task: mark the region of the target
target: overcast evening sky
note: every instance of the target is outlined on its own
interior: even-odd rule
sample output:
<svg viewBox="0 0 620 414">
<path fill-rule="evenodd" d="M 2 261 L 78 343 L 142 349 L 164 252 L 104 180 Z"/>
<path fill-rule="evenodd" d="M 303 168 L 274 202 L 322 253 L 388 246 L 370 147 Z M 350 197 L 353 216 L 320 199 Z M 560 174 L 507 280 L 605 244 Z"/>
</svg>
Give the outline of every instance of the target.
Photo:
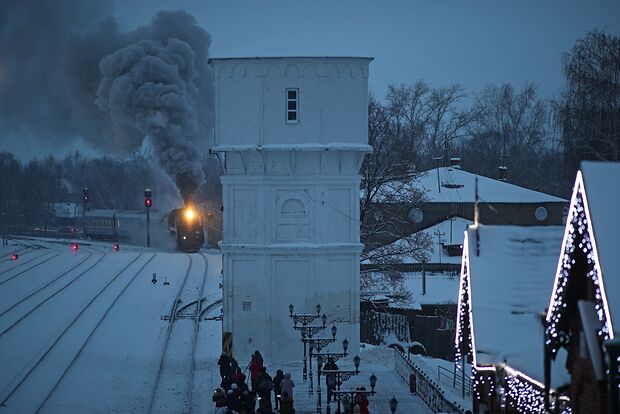
<svg viewBox="0 0 620 414">
<path fill-rule="evenodd" d="M 558 97 L 563 86 L 562 57 L 586 32 L 599 28 L 620 35 L 620 0 L 462 0 L 458 1 L 428 0 L 301 0 L 111 0 L 114 6 L 113 14 L 123 31 L 130 31 L 139 26 L 149 24 L 157 11 L 183 9 L 192 14 L 198 22 L 212 37 L 211 56 L 249 56 L 286 54 L 323 53 L 327 55 L 362 54 L 375 58 L 370 67 L 369 87 L 376 97 L 383 98 L 390 83 L 412 84 L 420 78 L 434 86 L 460 83 L 470 96 L 490 83 L 510 83 L 519 88 L 529 81 L 537 85 L 541 97 L 551 99 Z M 61 141 L 47 141 L 45 136 L 21 134 L 16 140 L 5 133 L 0 136 L 0 150 L 10 150 L 24 161 L 49 154 L 60 156 L 77 149 L 89 156 L 102 155 L 100 151 L 74 137 Z M 22 56 L 20 45 L 14 45 Z"/>
<path fill-rule="evenodd" d="M 485 84 L 509 82 L 518 87 L 529 81 L 536 83 L 543 97 L 551 98 L 558 95 L 563 84 L 561 58 L 586 32 L 595 28 L 606 28 L 613 33 L 620 34 L 620 1 L 529 0 L 439 1 L 430 0 L 376 1 L 311 0 L 303 1 L 253 1 L 147 0 L 138 2 L 116 1 L 116 16 L 124 27 L 132 28 L 147 21 L 157 10 L 183 8 L 192 13 L 212 36 L 212 56 L 238 51 L 251 55 L 254 49 L 264 50 L 273 44 L 274 48 L 310 44 L 313 51 L 324 47 L 326 53 L 353 51 L 364 53 L 376 59 L 371 65 L 369 84 L 376 96 L 383 97 L 389 83 L 412 83 L 421 78 L 435 86 L 459 82 L 470 92 L 480 90 Z"/>
</svg>

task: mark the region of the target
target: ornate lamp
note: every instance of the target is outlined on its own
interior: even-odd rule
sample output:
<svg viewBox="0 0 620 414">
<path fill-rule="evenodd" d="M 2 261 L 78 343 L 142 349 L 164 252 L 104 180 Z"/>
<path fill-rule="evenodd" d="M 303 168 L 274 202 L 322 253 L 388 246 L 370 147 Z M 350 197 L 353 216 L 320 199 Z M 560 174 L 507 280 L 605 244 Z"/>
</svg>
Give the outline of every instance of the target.
<svg viewBox="0 0 620 414">
<path fill-rule="evenodd" d="M 369 379 L 371 388 L 371 391 L 374 392 L 374 388 L 375 388 L 377 382 L 377 378 L 373 372 Z"/>
<path fill-rule="evenodd" d="M 398 400 L 397 400 L 394 395 L 393 398 L 389 401 L 391 413 L 395 413 L 398 405 Z"/>
</svg>

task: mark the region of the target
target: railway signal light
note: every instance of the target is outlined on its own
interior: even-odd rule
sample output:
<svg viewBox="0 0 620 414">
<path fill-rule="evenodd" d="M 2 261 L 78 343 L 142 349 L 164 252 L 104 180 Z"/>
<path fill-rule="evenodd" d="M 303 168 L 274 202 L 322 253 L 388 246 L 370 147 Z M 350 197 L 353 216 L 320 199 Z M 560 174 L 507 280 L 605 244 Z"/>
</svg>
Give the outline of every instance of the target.
<svg viewBox="0 0 620 414">
<path fill-rule="evenodd" d="M 118 243 L 114 243 L 113 248 L 113 249 L 115 252 L 119 251 L 119 245 Z"/>
<path fill-rule="evenodd" d="M 145 207 L 149 208 L 152 207 L 152 198 L 151 200 L 152 195 L 152 191 L 148 188 L 144 190 L 145 203 Z"/>
<path fill-rule="evenodd" d="M 89 191 L 88 187 L 84 187 L 83 190 L 83 200 L 84 204 L 88 204 L 89 202 Z"/>
<path fill-rule="evenodd" d="M 72 250 L 75 252 L 77 252 L 79 248 L 79 247 L 78 243 L 73 243 L 72 246 Z"/>
<path fill-rule="evenodd" d="M 15 253 L 13 253 L 11 257 L 12 262 L 13 261 L 16 261 L 17 260 L 19 256 Z"/>
</svg>

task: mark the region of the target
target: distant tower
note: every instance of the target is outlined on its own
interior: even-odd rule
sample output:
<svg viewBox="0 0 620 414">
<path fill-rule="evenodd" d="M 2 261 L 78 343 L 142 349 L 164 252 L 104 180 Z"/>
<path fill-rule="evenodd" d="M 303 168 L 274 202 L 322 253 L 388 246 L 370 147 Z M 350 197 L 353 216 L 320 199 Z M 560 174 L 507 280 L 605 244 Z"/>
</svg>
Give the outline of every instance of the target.
<svg viewBox="0 0 620 414">
<path fill-rule="evenodd" d="M 255 350 L 259 350 L 272 360 L 301 359 L 302 351 L 298 332 L 293 330 L 287 307 L 292 303 L 297 313 L 312 313 L 318 303 L 331 321 L 338 323 L 338 340 L 349 339 L 351 351 L 359 348 L 360 252 L 359 214 L 360 170 L 364 155 L 372 149 L 367 143 L 368 67 L 372 59 L 365 57 L 271 57 L 267 58 L 215 58 L 210 61 L 214 69 L 216 94 L 215 151 L 224 157 L 225 172 L 222 178 L 224 213 L 222 250 L 223 262 L 224 331 L 232 332 L 234 356 L 243 361 Z M 320 336 L 330 336 L 329 329 Z M 332 349 L 341 350 L 339 343 Z"/>
</svg>

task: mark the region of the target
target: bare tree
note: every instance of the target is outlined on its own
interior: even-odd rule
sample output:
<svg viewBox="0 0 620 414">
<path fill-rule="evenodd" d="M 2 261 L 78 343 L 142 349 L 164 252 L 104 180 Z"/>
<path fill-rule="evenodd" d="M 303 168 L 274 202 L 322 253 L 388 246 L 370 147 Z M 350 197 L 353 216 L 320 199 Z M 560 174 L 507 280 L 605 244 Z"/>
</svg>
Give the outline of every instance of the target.
<svg viewBox="0 0 620 414">
<path fill-rule="evenodd" d="M 571 52 L 564 56 L 564 71 L 566 82 L 561 98 L 555 105 L 557 123 L 561 130 L 566 162 L 570 168 L 568 173 L 572 176 L 578 167 L 579 161 L 585 159 L 612 161 L 620 161 L 620 38 L 604 31 L 596 30 L 588 33 L 583 39 L 577 41 Z"/>
<path fill-rule="evenodd" d="M 548 126 L 548 104 L 538 97 L 535 85 L 528 83 L 518 92 L 511 84 L 495 85 L 488 85 L 476 97 L 474 107 L 475 117 L 469 128 L 469 137 L 461 141 L 460 153 L 463 158 L 463 166 L 469 171 L 492 177 L 497 177 L 499 165 L 508 167 L 510 181 L 523 186 L 534 188 L 540 185 L 539 155 L 551 150 L 551 146 L 546 144 L 551 136 Z"/>
</svg>

